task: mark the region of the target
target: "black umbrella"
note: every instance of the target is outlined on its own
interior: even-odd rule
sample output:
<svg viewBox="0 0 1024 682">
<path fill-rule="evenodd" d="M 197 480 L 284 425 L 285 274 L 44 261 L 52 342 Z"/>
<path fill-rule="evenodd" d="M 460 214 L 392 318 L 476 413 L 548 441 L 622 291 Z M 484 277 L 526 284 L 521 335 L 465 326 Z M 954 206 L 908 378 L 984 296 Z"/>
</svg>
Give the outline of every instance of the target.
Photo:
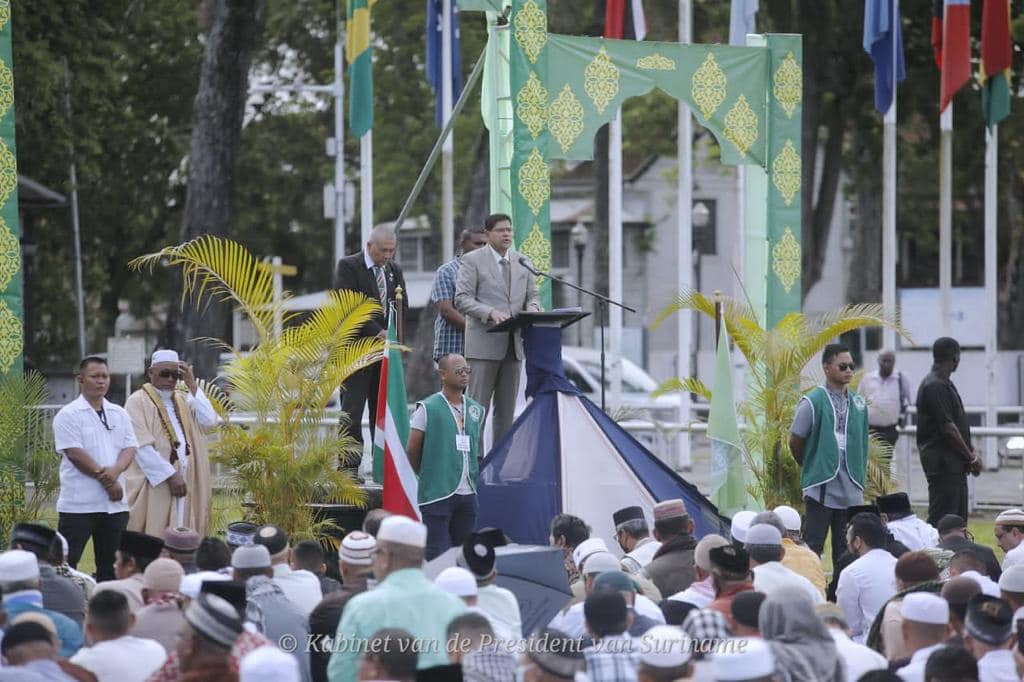
<svg viewBox="0 0 1024 682">
<path fill-rule="evenodd" d="M 495 548 L 497 577 L 496 584 L 509 590 L 515 595 L 519 604 L 522 621 L 523 635 L 527 636 L 546 625 L 565 605 L 572 595 L 565 569 L 562 550 L 556 547 L 533 545 L 509 545 Z M 447 567 L 464 564 L 461 547 L 453 547 L 425 565 L 424 572 L 432 579 Z"/>
</svg>

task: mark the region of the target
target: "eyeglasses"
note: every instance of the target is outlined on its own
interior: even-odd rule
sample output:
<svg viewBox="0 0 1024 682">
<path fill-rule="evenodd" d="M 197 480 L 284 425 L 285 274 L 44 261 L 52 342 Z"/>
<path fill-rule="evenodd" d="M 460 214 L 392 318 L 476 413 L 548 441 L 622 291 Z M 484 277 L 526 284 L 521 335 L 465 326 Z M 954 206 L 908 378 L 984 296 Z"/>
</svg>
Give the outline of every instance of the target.
<svg viewBox="0 0 1024 682">
<path fill-rule="evenodd" d="M 184 375 L 182 372 L 174 370 L 162 370 L 158 373 L 158 377 L 166 379 L 170 378 L 183 379 Z"/>
<path fill-rule="evenodd" d="M 840 371 L 845 371 L 849 370 L 852 371 L 856 368 L 854 363 L 838 363 L 837 366 Z"/>
<path fill-rule="evenodd" d="M 470 366 L 465 367 L 453 370 L 453 373 L 460 376 L 468 376 L 472 374 L 472 369 Z"/>
</svg>

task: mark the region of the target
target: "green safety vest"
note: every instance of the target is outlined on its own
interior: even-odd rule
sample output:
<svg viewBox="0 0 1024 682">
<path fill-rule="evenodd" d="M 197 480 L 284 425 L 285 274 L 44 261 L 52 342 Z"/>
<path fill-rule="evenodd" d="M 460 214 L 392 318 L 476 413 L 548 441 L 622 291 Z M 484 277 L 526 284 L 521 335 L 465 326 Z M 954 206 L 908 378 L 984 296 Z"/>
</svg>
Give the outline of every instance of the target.
<svg viewBox="0 0 1024 682">
<path fill-rule="evenodd" d="M 454 415 L 443 393 L 438 392 L 418 403 L 426 409 L 427 423 L 422 449 L 418 488 L 418 504 L 423 505 L 450 497 L 459 486 L 462 477 L 463 463 L 462 453 L 456 448 L 456 437 L 459 433 Z M 475 493 L 478 473 L 478 456 L 485 409 L 481 405 L 467 396 L 465 400 L 464 431 L 470 440 L 470 450 L 468 454 L 468 475 L 470 485 Z"/>
<path fill-rule="evenodd" d="M 836 415 L 826 387 L 819 386 L 803 397 L 809 401 L 813 410 L 813 422 L 804 447 L 804 461 L 801 473 L 801 487 L 805 489 L 832 480 L 839 473 L 839 447 L 835 434 Z M 868 422 L 866 402 L 862 396 L 848 389 L 849 402 L 846 423 L 846 468 L 853 482 L 862 489 L 865 483 L 868 448 Z"/>
</svg>

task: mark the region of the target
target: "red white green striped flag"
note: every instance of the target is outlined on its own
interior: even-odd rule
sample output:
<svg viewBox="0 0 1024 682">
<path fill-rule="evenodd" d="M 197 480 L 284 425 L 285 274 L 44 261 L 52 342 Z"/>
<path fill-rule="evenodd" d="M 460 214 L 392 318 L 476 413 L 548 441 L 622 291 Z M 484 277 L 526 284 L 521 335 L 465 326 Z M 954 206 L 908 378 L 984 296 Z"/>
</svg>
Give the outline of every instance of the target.
<svg viewBox="0 0 1024 682">
<path fill-rule="evenodd" d="M 983 7 L 980 76 L 982 83 L 982 105 L 985 122 L 988 127 L 996 125 L 1009 114 L 1011 98 L 1010 93 L 1010 68 L 1013 50 L 1010 27 L 1010 0 L 985 0 Z"/>
<path fill-rule="evenodd" d="M 405 448 L 410 430 L 407 398 L 400 352 L 397 340 L 395 314 L 393 308 L 389 314 L 388 336 L 381 362 L 373 453 L 375 475 L 380 470 L 383 488 L 383 508 L 388 511 L 422 521 L 418 505 L 418 479 L 410 464 Z"/>
</svg>

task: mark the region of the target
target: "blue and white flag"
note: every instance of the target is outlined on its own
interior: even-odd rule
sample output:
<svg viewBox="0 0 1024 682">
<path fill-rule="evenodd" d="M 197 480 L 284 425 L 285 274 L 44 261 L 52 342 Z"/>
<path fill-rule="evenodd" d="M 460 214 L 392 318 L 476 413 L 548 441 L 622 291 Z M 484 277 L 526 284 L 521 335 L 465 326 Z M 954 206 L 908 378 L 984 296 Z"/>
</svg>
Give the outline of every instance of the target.
<svg viewBox="0 0 1024 682">
<path fill-rule="evenodd" d="M 438 127 L 444 127 L 442 86 L 443 78 L 442 34 L 443 0 L 427 0 L 426 41 L 426 68 L 428 81 L 435 91 L 435 122 Z M 451 0 L 451 52 L 452 78 L 451 87 L 453 108 L 463 88 L 460 52 L 460 39 L 458 25 L 458 13 L 455 0 Z"/>
</svg>

